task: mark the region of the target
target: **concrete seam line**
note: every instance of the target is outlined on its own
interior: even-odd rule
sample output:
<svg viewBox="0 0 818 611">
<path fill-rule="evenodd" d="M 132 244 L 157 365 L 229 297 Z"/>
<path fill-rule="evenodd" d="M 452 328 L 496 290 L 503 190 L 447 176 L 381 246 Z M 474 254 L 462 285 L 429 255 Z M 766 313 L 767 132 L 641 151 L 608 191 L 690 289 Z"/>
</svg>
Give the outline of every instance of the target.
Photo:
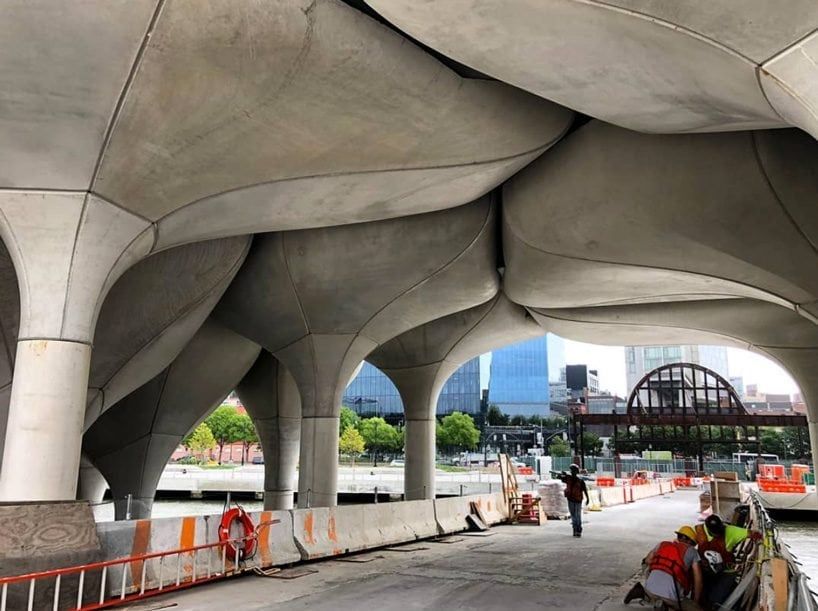
<svg viewBox="0 0 818 611">
<path fill-rule="evenodd" d="M 818 29 L 817 27 L 799 38 L 793 41 L 780 50 L 761 62 L 759 62 L 759 68 L 763 69 L 768 64 L 794 51 L 796 47 L 807 41 L 814 36 L 818 35 Z"/>
<path fill-rule="evenodd" d="M 628 8 L 621 7 L 609 4 L 603 1 L 595 0 L 569 0 L 569 2 L 597 7 L 605 10 L 630 16 L 643 21 L 649 22 L 661 27 L 679 32 L 696 39 L 736 57 L 753 66 L 757 66 L 758 62 L 750 58 L 739 51 L 730 47 L 722 42 L 705 35 L 701 33 L 683 26 L 652 15 Z"/>
<path fill-rule="evenodd" d="M 662 323 L 655 323 L 611 321 L 589 321 L 550 314 L 546 314 L 534 308 L 531 311 L 544 317 L 560 321 L 569 322 L 586 325 L 610 325 L 626 327 L 628 326 L 643 327 L 653 327 L 694 331 L 710 334 L 711 335 L 724 337 L 740 343 L 750 343 L 740 337 L 725 333 L 717 332 L 692 326 L 686 326 Z"/>
<path fill-rule="evenodd" d="M 647 269 L 659 271 L 669 271 L 718 280 L 734 284 L 754 290 L 768 295 L 780 301 L 790 305 L 790 309 L 794 309 L 794 303 L 792 300 L 777 294 L 770 290 L 760 288 L 744 282 L 711 274 L 675 268 L 669 268 L 639 263 L 610 261 L 557 253 L 536 246 L 523 239 L 507 222 L 506 228 L 512 233 L 514 238 L 529 248 L 536 251 L 550 256 L 577 261 L 607 265 L 634 268 Z"/>
<path fill-rule="evenodd" d="M 60 336 L 64 335 L 65 329 L 66 316 L 68 307 L 68 300 L 73 274 L 75 256 L 78 245 L 79 235 L 88 211 L 88 192 L 83 198 L 82 205 L 75 232 L 73 241 L 71 254 L 68 265 L 68 272 L 66 276 L 65 288 L 63 292 L 63 303 L 62 314 L 60 324 Z"/>
<path fill-rule="evenodd" d="M 753 155 L 763 180 L 785 217 L 796 231 L 810 246 L 815 253 L 818 254 L 818 247 L 810 238 L 796 221 L 783 201 L 775 188 L 763 163 L 759 149 L 755 131 L 751 131 L 749 135 L 753 151 Z"/>
<path fill-rule="evenodd" d="M 486 207 L 485 217 L 469 243 L 449 260 L 430 273 L 427 277 L 421 279 L 413 285 L 403 291 L 374 313 L 361 327 L 359 334 L 363 333 L 368 325 L 373 322 L 379 314 L 408 294 L 415 289 L 427 283 L 444 271 L 471 250 L 474 245 L 480 240 L 493 215 L 495 205 L 490 201 Z M 479 205 L 478 200 L 464 206 Z"/>
<path fill-rule="evenodd" d="M 135 57 L 132 63 L 111 115 L 110 119 L 106 128 L 98 156 L 90 178 L 88 190 L 92 190 L 99 176 L 105 155 L 120 117 L 123 108 L 147 49 L 152 35 L 164 6 L 166 0 L 158 0 L 150 19 Z"/>
<path fill-rule="evenodd" d="M 18 337 L 17 343 L 35 341 L 42 341 L 57 342 L 70 343 L 82 345 L 93 346 L 91 341 L 75 339 L 70 339 L 58 337 L 34 336 L 28 336 L 24 337 Z"/>
<path fill-rule="evenodd" d="M 250 242 L 248 242 L 232 266 L 207 289 L 202 292 L 195 300 L 185 305 L 177 315 L 165 325 L 153 336 L 135 350 L 128 361 L 111 374 L 109 378 L 103 382 L 103 388 L 107 386 L 128 364 L 130 361 L 157 341 L 170 329 L 179 321 L 195 312 L 196 308 L 220 290 L 220 286 L 224 284 L 222 291 L 226 290 L 229 283 L 227 280 L 231 278 L 231 274 L 235 274 L 241 266 L 249 249 Z"/>
<path fill-rule="evenodd" d="M 400 167 L 351 171 L 341 171 L 268 180 L 232 188 L 198 198 L 175 208 L 170 212 L 155 220 L 158 222 L 163 221 L 179 213 L 187 208 L 208 200 L 217 198 L 227 194 L 268 185 L 305 180 L 340 177 L 363 176 L 373 174 L 443 170 L 491 165 L 508 161 L 509 162 L 528 156 L 541 154 L 558 142 L 570 128 L 571 122 L 568 126 L 561 131 L 559 135 L 546 143 L 520 153 L 496 158 L 463 163 L 444 164 L 435 166 Z M 356 221 L 360 222 L 377 222 L 375 221 Z"/>
<path fill-rule="evenodd" d="M 489 317 L 498 305 L 501 299 L 502 292 L 500 291 L 492 298 L 493 302 L 489 308 L 487 308 L 486 312 L 481 315 L 478 320 L 465 331 L 461 336 L 447 351 L 441 362 L 445 362 L 456 348 Z"/>
<path fill-rule="evenodd" d="M 757 66 L 754 71 L 755 78 L 759 89 L 763 98 L 773 112 L 780 117 L 783 122 L 787 124 L 791 124 L 788 120 L 784 118 L 770 99 L 762 81 L 762 73 L 775 81 L 786 90 L 786 89 L 781 82 L 771 74 L 766 71 L 762 66 Z"/>
<path fill-rule="evenodd" d="M 305 336 L 310 334 L 311 330 L 309 321 L 295 282 L 293 276 L 288 256 L 286 241 L 287 233 L 283 233 L 279 235 L 279 240 L 282 259 L 286 273 L 293 291 L 298 308 L 306 331 Z"/>
</svg>

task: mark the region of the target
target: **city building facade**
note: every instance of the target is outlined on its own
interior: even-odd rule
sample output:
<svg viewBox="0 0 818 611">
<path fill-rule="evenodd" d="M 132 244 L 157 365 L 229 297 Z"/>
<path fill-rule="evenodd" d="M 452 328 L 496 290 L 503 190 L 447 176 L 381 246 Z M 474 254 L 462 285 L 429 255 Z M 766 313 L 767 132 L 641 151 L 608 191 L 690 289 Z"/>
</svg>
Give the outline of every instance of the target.
<svg viewBox="0 0 818 611">
<path fill-rule="evenodd" d="M 383 417 L 401 415 L 403 411 L 403 404 L 397 389 L 390 379 L 376 367 L 365 361 L 358 374 L 346 388 L 343 398 L 343 404 L 349 407 L 362 416 L 378 416 Z M 479 358 L 474 358 L 462 365 L 449 379 L 444 386 L 438 399 L 437 414 L 443 415 L 458 411 L 475 415 L 480 412 L 481 397 L 480 392 Z"/>
<path fill-rule="evenodd" d="M 548 339 L 545 336 L 510 345 L 492 352 L 490 371 L 488 400 L 490 405 L 495 405 L 504 413 L 509 415 L 536 416 L 545 416 L 550 414 L 550 399 Z"/>
<path fill-rule="evenodd" d="M 729 379 L 727 351 L 725 347 L 698 345 L 659 345 L 655 346 L 625 346 L 625 353 L 627 384 L 628 392 L 633 389 L 642 377 L 649 372 L 663 365 L 681 362 L 687 362 L 701 365 L 716 372 L 724 378 Z"/>
</svg>

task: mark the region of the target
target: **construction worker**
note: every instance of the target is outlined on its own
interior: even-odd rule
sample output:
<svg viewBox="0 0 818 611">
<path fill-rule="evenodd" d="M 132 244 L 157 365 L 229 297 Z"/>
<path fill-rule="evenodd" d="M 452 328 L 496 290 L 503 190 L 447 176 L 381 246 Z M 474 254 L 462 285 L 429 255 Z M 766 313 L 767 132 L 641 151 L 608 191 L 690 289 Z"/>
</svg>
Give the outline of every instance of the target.
<svg viewBox="0 0 818 611">
<path fill-rule="evenodd" d="M 699 604 L 702 593 L 702 575 L 699 555 L 696 550 L 695 531 L 691 526 L 682 526 L 675 532 L 677 540 L 660 542 L 647 556 L 643 562 L 647 565 L 649 572 L 644 586 L 637 582 L 624 598 L 625 605 L 636 599 L 646 599 L 651 602 L 662 603 L 669 608 L 682 611 L 699 611 L 703 608 Z M 687 597 L 692 594 L 692 599 Z"/>
<path fill-rule="evenodd" d="M 560 479 L 567 485 L 564 494 L 567 499 L 572 522 L 573 532 L 573 537 L 581 537 L 582 531 L 582 500 L 584 495 L 587 506 L 590 502 L 588 491 L 585 481 L 578 477 L 579 469 L 578 465 L 572 464 L 570 467 L 570 474 L 561 475 Z"/>
<path fill-rule="evenodd" d="M 717 608 L 729 595 L 736 585 L 735 561 L 734 552 L 739 545 L 747 539 L 760 540 L 762 537 L 761 533 L 725 523 L 718 514 L 712 514 L 706 518 L 703 524 L 699 524 L 695 528 L 697 547 L 704 566 L 703 576 L 705 597 L 710 604 Z"/>
</svg>

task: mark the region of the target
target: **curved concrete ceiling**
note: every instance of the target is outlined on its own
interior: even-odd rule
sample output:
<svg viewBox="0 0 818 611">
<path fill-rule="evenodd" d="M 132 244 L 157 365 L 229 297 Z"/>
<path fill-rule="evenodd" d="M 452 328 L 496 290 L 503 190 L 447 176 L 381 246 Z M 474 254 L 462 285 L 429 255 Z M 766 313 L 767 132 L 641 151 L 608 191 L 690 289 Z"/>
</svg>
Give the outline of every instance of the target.
<svg viewBox="0 0 818 611">
<path fill-rule="evenodd" d="M 56 0 L 13 1 L 0 8 L 0 84 L 9 98 L 0 117 L 0 188 L 88 191 L 158 226 L 156 250 L 191 241 L 253 232 L 325 226 L 388 218 L 458 206 L 482 196 L 554 143 L 571 126 L 572 112 L 499 82 L 463 78 L 392 30 L 337 0 L 295 0 L 273 3 L 119 0 L 103 3 L 66 3 Z"/>
<path fill-rule="evenodd" d="M 798 382 L 806 396 L 811 419 L 818 419 L 818 388 L 814 365 L 818 350 L 818 326 L 788 309 L 774 304 L 751 299 L 723 299 L 684 302 L 577 308 L 547 309 L 543 308 L 531 309 L 532 316 L 547 330 L 568 338 L 600 344 L 621 345 L 675 343 L 681 344 L 698 343 L 733 346 L 761 353 L 783 365 Z"/>
<path fill-rule="evenodd" d="M 429 0 L 366 0 L 368 4 L 394 25 L 444 55 L 491 76 L 594 117 L 638 131 L 663 133 L 744 130 L 796 125 L 818 136 L 818 89 L 815 85 L 815 37 L 808 36 L 818 29 L 818 6 L 811 0 L 792 0 L 785 9 L 764 0 L 743 1 L 740 7 L 725 0 L 706 3 L 670 0 L 450 0 L 441 3 Z"/>
<path fill-rule="evenodd" d="M 699 135 L 645 135 L 593 121 L 571 134 L 560 145 L 507 182 L 503 191 L 503 241 L 506 265 L 503 290 L 516 302 L 533 307 L 565 307 L 747 296 L 776 303 L 814 315 L 818 313 L 818 215 L 814 203 L 818 197 L 818 181 L 813 166 L 818 144 L 798 130 Z"/>
<path fill-rule="evenodd" d="M 376 222 L 258 236 L 244 265 L 213 314 L 235 331 L 255 341 L 284 362 L 299 384 L 305 414 L 336 408 L 335 394 L 341 393 L 355 367 L 375 347 L 401 333 L 444 314 L 466 309 L 494 297 L 500 284 L 496 268 L 495 209 L 487 197 L 471 204 L 438 212 Z"/>
</svg>

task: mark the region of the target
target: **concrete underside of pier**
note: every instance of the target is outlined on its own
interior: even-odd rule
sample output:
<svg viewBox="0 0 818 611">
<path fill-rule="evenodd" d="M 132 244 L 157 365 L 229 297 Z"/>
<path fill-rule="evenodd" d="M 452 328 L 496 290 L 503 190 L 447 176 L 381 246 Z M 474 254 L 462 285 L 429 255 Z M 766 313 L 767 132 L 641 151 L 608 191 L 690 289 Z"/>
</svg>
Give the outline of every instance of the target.
<svg viewBox="0 0 818 611">
<path fill-rule="evenodd" d="M 660 540 L 669 538 L 681 524 L 696 523 L 697 491 L 680 491 L 629 505 L 608 508 L 598 513 L 585 513 L 583 539 L 573 539 L 569 521 L 548 521 L 542 526 L 493 526 L 489 536 L 453 536 L 451 544 L 421 541 L 404 547 L 426 548 L 404 553 L 381 549 L 358 556 L 375 559 L 365 564 L 334 560 L 308 564 L 318 572 L 293 580 L 244 577 L 154 599 L 153 605 L 177 603 L 177 610 L 217 611 L 229 607 L 246 611 L 267 609 L 357 610 L 375 603 L 379 609 L 495 609 L 513 607 L 518 610 L 532 609 L 613 610 L 629 608 L 621 603 L 627 585 L 639 569 L 642 557 Z"/>
</svg>

